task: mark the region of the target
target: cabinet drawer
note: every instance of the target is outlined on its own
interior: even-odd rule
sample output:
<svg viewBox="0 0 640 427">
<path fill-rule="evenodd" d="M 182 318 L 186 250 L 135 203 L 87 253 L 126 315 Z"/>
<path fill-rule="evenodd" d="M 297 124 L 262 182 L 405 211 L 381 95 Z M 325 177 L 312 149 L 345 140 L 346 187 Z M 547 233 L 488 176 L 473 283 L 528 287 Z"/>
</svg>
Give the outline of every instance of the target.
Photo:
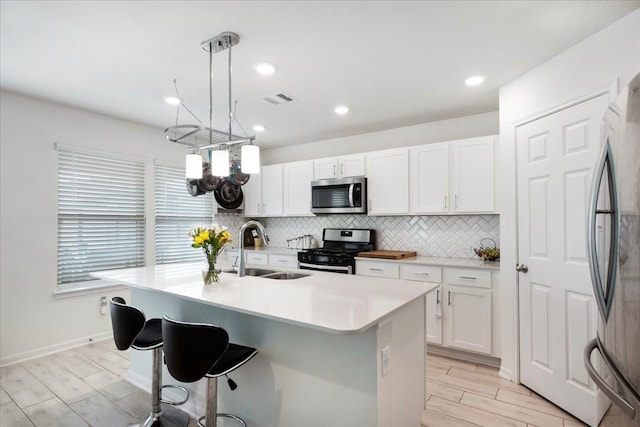
<svg viewBox="0 0 640 427">
<path fill-rule="evenodd" d="M 361 275 L 377 277 L 392 278 L 399 279 L 399 265 L 396 263 L 386 262 L 364 261 L 356 260 L 356 274 Z"/>
<path fill-rule="evenodd" d="M 268 265 L 268 254 L 264 253 L 259 253 L 248 251 L 246 254 L 246 264 Z"/>
<path fill-rule="evenodd" d="M 296 255 L 269 255 L 269 265 L 275 267 L 294 268 L 298 268 L 298 261 Z"/>
<path fill-rule="evenodd" d="M 444 279 L 445 283 L 449 284 L 482 288 L 491 288 L 491 271 L 486 271 L 478 270 L 446 268 L 444 275 L 445 275 Z"/>
<path fill-rule="evenodd" d="M 432 266 L 408 264 L 400 264 L 400 278 L 408 280 L 420 281 L 438 283 L 442 282 L 442 268 Z"/>
</svg>

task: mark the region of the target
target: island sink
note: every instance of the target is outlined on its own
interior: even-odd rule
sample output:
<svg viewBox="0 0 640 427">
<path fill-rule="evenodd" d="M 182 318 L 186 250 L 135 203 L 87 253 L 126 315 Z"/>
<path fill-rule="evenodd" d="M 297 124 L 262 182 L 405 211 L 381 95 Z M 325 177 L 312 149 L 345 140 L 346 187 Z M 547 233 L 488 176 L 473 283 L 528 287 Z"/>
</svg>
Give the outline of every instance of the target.
<svg viewBox="0 0 640 427">
<path fill-rule="evenodd" d="M 309 274 L 298 273 L 294 272 L 278 271 L 266 269 L 254 268 L 249 268 L 245 269 L 245 276 L 250 276 L 266 278 L 278 280 L 289 280 L 296 279 L 309 276 Z M 236 270 L 232 269 L 223 271 L 226 273 L 236 273 Z"/>
</svg>

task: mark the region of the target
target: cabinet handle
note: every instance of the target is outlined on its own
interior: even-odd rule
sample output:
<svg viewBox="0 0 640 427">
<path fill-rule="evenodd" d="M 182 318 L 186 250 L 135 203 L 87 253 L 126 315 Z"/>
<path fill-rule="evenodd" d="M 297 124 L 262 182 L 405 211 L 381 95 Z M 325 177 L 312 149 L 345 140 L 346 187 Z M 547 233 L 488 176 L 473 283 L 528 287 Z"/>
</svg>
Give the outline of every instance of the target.
<svg viewBox="0 0 640 427">
<path fill-rule="evenodd" d="M 448 304 L 450 307 L 451 303 L 451 291 L 448 291 Z"/>
<path fill-rule="evenodd" d="M 448 208 L 447 203 L 447 197 L 445 194 L 444 199 L 444 208 L 446 209 Z"/>
<path fill-rule="evenodd" d="M 368 201 L 368 210 L 371 211 L 372 209 L 372 203 L 370 198 Z"/>
<path fill-rule="evenodd" d="M 375 271 L 380 272 L 384 271 L 380 268 L 369 268 L 370 271 Z"/>
<path fill-rule="evenodd" d="M 337 175 L 336 172 L 336 164 L 334 164 L 333 167 L 333 176 L 335 177 Z"/>
<path fill-rule="evenodd" d="M 257 205 L 257 213 L 261 213 L 261 205 L 259 202 Z"/>
<path fill-rule="evenodd" d="M 340 168 L 340 174 L 343 175 L 344 173 L 344 165 L 345 164 L 341 163 Z"/>
<path fill-rule="evenodd" d="M 417 276 L 428 276 L 431 274 L 424 272 L 414 272 L 413 274 Z"/>
<path fill-rule="evenodd" d="M 454 208 L 457 208 L 458 206 L 457 199 L 457 195 L 458 194 L 454 195 Z"/>
<path fill-rule="evenodd" d="M 436 300 L 436 305 L 439 305 L 440 303 L 440 296 L 439 298 L 440 291 L 441 290 L 437 289 Z"/>
<path fill-rule="evenodd" d="M 276 261 L 278 261 L 278 262 L 282 263 L 286 263 L 289 261 L 282 259 L 280 259 Z"/>
<path fill-rule="evenodd" d="M 461 279 L 476 280 L 477 279 L 476 277 L 468 276 L 459 276 L 460 280 Z"/>
</svg>

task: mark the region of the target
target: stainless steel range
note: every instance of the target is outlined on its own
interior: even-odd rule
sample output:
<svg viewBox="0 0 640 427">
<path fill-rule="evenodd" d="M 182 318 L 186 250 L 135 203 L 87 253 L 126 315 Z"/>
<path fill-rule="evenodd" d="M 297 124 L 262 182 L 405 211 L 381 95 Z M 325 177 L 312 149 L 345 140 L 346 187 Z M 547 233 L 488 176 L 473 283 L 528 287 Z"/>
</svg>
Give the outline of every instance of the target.
<svg viewBox="0 0 640 427">
<path fill-rule="evenodd" d="M 304 269 L 308 269 L 341 273 L 346 274 L 355 274 L 355 257 L 359 252 L 375 250 L 375 230 L 371 229 L 339 229 L 327 228 L 323 230 L 323 243 L 322 248 L 310 249 L 298 253 L 299 268 Z"/>
</svg>

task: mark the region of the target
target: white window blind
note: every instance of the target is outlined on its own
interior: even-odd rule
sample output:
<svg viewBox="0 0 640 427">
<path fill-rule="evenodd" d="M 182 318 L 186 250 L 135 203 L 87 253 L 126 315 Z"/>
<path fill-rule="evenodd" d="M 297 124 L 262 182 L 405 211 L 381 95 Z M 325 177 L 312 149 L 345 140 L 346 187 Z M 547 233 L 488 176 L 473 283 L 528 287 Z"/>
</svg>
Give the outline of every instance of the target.
<svg viewBox="0 0 640 427">
<path fill-rule="evenodd" d="M 129 160 L 103 154 L 93 153 L 58 147 L 58 216 L 57 279 L 59 285 L 92 280 L 88 273 L 93 271 L 144 266 L 145 244 L 145 200 L 144 183 L 145 167 L 142 161 Z"/>
<path fill-rule="evenodd" d="M 192 240 L 189 234 L 189 230 L 199 225 L 211 224 L 214 213 L 213 193 L 208 193 L 195 197 L 188 193 L 183 169 L 157 164 L 155 164 L 155 264 L 196 261 L 204 260 L 202 250 L 191 248 Z"/>
</svg>

